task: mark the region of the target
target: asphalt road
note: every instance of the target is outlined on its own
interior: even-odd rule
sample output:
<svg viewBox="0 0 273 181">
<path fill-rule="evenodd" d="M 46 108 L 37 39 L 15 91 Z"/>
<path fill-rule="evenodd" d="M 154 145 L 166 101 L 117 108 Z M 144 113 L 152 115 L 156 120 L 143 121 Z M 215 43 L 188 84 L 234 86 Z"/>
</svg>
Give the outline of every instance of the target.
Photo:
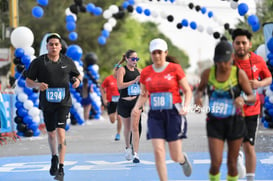
<svg viewBox="0 0 273 181">
<path fill-rule="evenodd" d="M 105 112 L 100 120 L 92 120 L 88 121 L 88 124 L 82 125 L 71 125 L 69 130 L 66 132 L 67 140 L 67 153 L 120 153 L 124 152 L 124 139 L 121 133 L 121 141 L 114 141 L 115 132 L 116 128 L 116 124 L 111 124 Z M 15 142 L 9 139 L 7 144 L 0 146 L 0 157 L 18 156 L 35 155 L 42 155 L 49 154 L 49 149 L 47 141 L 47 134 L 41 134 L 40 136 L 27 138 L 23 137 L 19 140 Z M 207 152 L 208 150 L 206 133 L 205 128 L 205 114 L 188 113 L 187 117 L 188 121 L 188 138 L 183 141 L 183 151 L 190 152 Z M 273 129 L 266 129 L 260 124 L 258 131 L 256 146 L 256 152 L 273 152 L 272 142 L 273 142 Z M 151 142 L 146 139 L 146 126 L 147 114 L 145 111 L 142 115 L 142 125 L 143 129 L 140 142 L 139 152 L 142 153 L 152 152 Z"/>
</svg>

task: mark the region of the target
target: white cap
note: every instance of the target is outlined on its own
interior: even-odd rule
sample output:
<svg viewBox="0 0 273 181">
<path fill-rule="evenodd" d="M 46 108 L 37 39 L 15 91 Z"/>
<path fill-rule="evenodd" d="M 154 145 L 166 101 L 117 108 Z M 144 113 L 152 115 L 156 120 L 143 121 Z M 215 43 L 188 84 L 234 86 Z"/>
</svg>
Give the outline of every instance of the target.
<svg viewBox="0 0 273 181">
<path fill-rule="evenodd" d="M 155 39 L 153 39 L 150 43 L 149 49 L 151 53 L 152 52 L 155 50 L 159 50 L 164 51 L 168 50 L 168 48 L 167 44 L 163 39 L 157 38 Z"/>
</svg>

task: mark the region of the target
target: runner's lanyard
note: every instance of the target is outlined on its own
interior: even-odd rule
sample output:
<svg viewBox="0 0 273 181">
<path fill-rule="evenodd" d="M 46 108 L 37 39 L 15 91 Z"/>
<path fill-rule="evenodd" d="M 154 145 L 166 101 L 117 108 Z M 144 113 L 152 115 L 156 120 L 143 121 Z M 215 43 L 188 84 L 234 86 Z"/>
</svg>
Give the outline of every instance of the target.
<svg viewBox="0 0 273 181">
<path fill-rule="evenodd" d="M 250 68 L 252 75 L 252 80 L 254 80 L 254 74 L 252 69 L 252 65 L 251 56 L 249 56 L 249 60 Z M 240 67 L 238 68 L 242 69 L 240 63 L 236 61 L 236 64 Z"/>
</svg>

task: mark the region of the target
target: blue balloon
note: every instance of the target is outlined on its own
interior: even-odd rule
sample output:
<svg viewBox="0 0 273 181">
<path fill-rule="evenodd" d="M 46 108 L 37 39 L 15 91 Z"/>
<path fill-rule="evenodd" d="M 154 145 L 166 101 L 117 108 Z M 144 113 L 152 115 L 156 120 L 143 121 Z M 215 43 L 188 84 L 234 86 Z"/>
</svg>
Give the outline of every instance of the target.
<svg viewBox="0 0 273 181">
<path fill-rule="evenodd" d="M 82 50 L 80 46 L 73 44 L 75 45 L 72 45 L 68 46 L 66 53 L 67 56 L 74 60 L 80 60 L 82 56 L 83 51 Z"/>
<path fill-rule="evenodd" d="M 194 21 L 190 23 L 190 26 L 194 31 L 197 27 L 196 21 L 195 23 Z"/>
<path fill-rule="evenodd" d="M 207 10 L 206 7 L 202 7 L 201 9 L 201 13 L 204 14 L 205 14 Z"/>
<path fill-rule="evenodd" d="M 32 130 L 33 132 L 37 130 L 39 126 L 38 125 L 37 123 L 33 122 L 31 122 L 28 127 L 28 128 Z"/>
<path fill-rule="evenodd" d="M 68 37 L 70 37 L 68 38 L 72 41 L 76 41 L 78 38 L 78 34 L 75 32 L 70 32 Z"/>
<path fill-rule="evenodd" d="M 108 31 L 104 29 L 104 31 L 103 29 L 101 33 L 104 37 L 108 38 L 110 34 L 109 31 Z"/>
<path fill-rule="evenodd" d="M 245 3 L 240 3 L 238 6 L 238 12 L 240 16 L 243 16 L 248 12 L 249 8 L 247 4 Z"/>
<path fill-rule="evenodd" d="M 32 88 L 26 87 L 26 86 L 23 88 L 25 93 L 29 96 L 32 94 L 33 94 L 33 92 Z"/>
<path fill-rule="evenodd" d="M 24 55 L 24 49 L 20 48 L 17 48 L 14 53 L 15 57 L 20 58 L 22 58 Z"/>
<path fill-rule="evenodd" d="M 273 54 L 273 37 L 272 37 L 268 40 L 268 42 L 267 42 L 267 47 L 269 51 L 271 52 L 271 55 L 270 56 L 273 56 L 272 54 Z M 269 59 L 271 59 L 271 57 L 268 57 Z M 269 56 L 269 55 L 268 56 Z"/>
<path fill-rule="evenodd" d="M 68 124 L 66 124 L 65 130 L 68 131 L 70 129 L 70 125 Z"/>
<path fill-rule="evenodd" d="M 88 3 L 86 7 L 87 12 L 92 13 L 93 13 L 94 9 L 95 9 L 95 5 L 92 3 Z"/>
<path fill-rule="evenodd" d="M 106 43 L 106 38 L 103 36 L 99 36 L 98 39 L 98 43 L 101 45 L 105 45 Z"/>
<path fill-rule="evenodd" d="M 16 134 L 21 137 L 24 136 L 24 132 L 18 131 Z"/>
<path fill-rule="evenodd" d="M 258 22 L 259 24 L 259 20 L 257 16 L 255 15 L 250 15 L 247 20 L 249 25 L 251 26 L 255 26 Z"/>
<path fill-rule="evenodd" d="M 187 27 L 188 25 L 189 24 L 187 19 L 183 19 L 181 23 L 184 27 Z"/>
<path fill-rule="evenodd" d="M 19 109 L 23 107 L 23 103 L 19 101 L 16 101 L 15 106 L 18 110 Z"/>
<path fill-rule="evenodd" d="M 133 0 L 128 0 L 128 1 L 130 5 L 134 5 L 135 3 L 135 1 Z"/>
<path fill-rule="evenodd" d="M 137 13 L 141 14 L 143 10 L 142 11 L 142 7 L 138 6 L 137 6 L 135 10 L 136 10 Z"/>
<path fill-rule="evenodd" d="M 36 6 L 32 8 L 32 15 L 36 18 L 41 18 L 43 16 L 44 12 L 44 11 L 40 6 Z"/>
<path fill-rule="evenodd" d="M 257 32 L 260 28 L 260 24 L 258 23 L 256 24 L 251 27 L 253 32 Z"/>
<path fill-rule="evenodd" d="M 101 15 L 103 11 L 101 7 L 95 7 L 94 11 L 93 9 L 93 14 L 96 16 L 100 16 Z"/>
<path fill-rule="evenodd" d="M 21 75 L 22 74 L 18 72 L 18 71 L 16 71 L 14 76 L 17 80 Z"/>
<path fill-rule="evenodd" d="M 70 21 L 66 23 L 66 29 L 70 32 L 74 31 L 76 28 L 76 23 L 74 21 Z"/>
<path fill-rule="evenodd" d="M 150 16 L 151 13 L 149 9 L 145 9 L 144 12 L 144 13 L 146 16 Z"/>
<path fill-rule="evenodd" d="M 213 17 L 213 12 L 211 11 L 208 12 L 208 16 L 209 18 Z"/>
<path fill-rule="evenodd" d="M 265 102 L 269 102 L 269 96 L 265 96 L 264 101 Z"/>
<path fill-rule="evenodd" d="M 80 126 L 81 125 L 84 123 L 84 120 L 80 118 L 78 120 L 77 118 L 77 122 Z"/>
<path fill-rule="evenodd" d="M 18 108 L 18 116 L 23 117 L 23 118 L 28 115 L 28 111 L 24 108 L 22 106 L 19 110 Z"/>
<path fill-rule="evenodd" d="M 25 80 L 22 78 L 21 77 L 18 81 L 18 85 L 21 87 L 25 87 Z"/>
<path fill-rule="evenodd" d="M 73 16 L 72 15 L 68 15 L 67 17 L 66 15 L 66 22 L 75 22 L 75 20 Z"/>
<path fill-rule="evenodd" d="M 34 130 L 33 131 L 33 136 L 39 136 L 40 134 L 40 130 L 38 129 Z"/>
<path fill-rule="evenodd" d="M 29 95 L 29 99 L 34 102 L 38 99 L 39 95 L 38 93 L 33 92 Z"/>
<path fill-rule="evenodd" d="M 37 0 L 37 3 L 42 6 L 47 6 L 48 4 L 48 0 Z"/>
<path fill-rule="evenodd" d="M 269 125 L 267 121 L 266 122 L 265 120 L 264 125 L 265 128 L 269 128 Z"/>
<path fill-rule="evenodd" d="M 273 108 L 269 108 L 271 109 L 268 109 L 268 114 L 271 116 L 273 116 Z"/>
<path fill-rule="evenodd" d="M 126 8 L 130 5 L 128 1 L 124 1 L 122 5 L 123 9 L 128 9 Z"/>
<path fill-rule="evenodd" d="M 26 55 L 22 57 L 21 62 L 25 65 L 29 65 L 31 61 L 31 57 L 27 55 Z"/>
<path fill-rule="evenodd" d="M 269 51 L 271 52 L 267 55 L 268 60 L 273 61 L 273 52 Z M 271 62 L 270 61 L 270 63 L 271 63 Z M 272 61 L 272 63 L 273 63 L 273 62 Z M 273 66 L 273 65 L 272 64 L 272 66 Z"/>
</svg>

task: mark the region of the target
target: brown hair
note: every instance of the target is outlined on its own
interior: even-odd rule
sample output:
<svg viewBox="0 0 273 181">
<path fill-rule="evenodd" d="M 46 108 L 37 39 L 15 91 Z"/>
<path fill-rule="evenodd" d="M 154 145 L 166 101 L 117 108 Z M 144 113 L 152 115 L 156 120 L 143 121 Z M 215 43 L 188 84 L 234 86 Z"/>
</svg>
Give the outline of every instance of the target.
<svg viewBox="0 0 273 181">
<path fill-rule="evenodd" d="M 123 63 L 127 60 L 125 59 L 128 58 L 132 55 L 130 54 L 137 52 L 134 50 L 127 50 L 125 54 L 123 54 L 122 59 L 118 62 L 117 67 L 118 67 Z"/>
<path fill-rule="evenodd" d="M 169 62 L 179 64 L 179 60 L 177 60 L 177 58 L 173 56 L 167 55 L 166 57 L 166 61 Z"/>
</svg>

